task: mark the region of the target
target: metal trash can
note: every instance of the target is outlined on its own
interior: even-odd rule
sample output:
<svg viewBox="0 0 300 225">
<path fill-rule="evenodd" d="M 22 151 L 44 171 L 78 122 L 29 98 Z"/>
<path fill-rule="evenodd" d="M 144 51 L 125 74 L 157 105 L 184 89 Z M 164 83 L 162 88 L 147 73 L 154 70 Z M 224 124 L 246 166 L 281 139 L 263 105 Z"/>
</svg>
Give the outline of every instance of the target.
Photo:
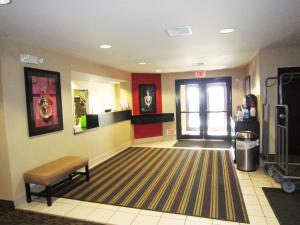
<svg viewBox="0 0 300 225">
<path fill-rule="evenodd" d="M 236 158 L 237 168 L 238 170 L 247 171 L 254 171 L 256 170 L 259 163 L 259 140 L 257 136 L 258 135 L 253 132 L 249 131 L 242 131 L 236 133 Z"/>
</svg>

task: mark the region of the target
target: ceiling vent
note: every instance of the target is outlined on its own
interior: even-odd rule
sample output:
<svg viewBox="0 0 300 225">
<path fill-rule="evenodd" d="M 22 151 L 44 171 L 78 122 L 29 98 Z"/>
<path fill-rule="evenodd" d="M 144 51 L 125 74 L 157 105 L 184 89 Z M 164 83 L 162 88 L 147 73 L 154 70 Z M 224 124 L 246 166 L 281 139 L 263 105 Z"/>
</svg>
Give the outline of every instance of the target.
<svg viewBox="0 0 300 225">
<path fill-rule="evenodd" d="M 186 26 L 182 27 L 177 27 L 166 29 L 166 31 L 170 37 L 174 37 L 187 36 L 192 35 L 192 30 L 190 26 Z"/>
</svg>

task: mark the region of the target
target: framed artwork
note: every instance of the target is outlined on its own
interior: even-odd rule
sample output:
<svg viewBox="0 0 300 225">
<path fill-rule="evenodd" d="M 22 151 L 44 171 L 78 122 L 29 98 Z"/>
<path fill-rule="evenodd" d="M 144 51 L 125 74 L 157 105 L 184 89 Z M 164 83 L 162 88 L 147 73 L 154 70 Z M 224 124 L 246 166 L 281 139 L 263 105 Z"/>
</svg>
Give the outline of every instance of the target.
<svg viewBox="0 0 300 225">
<path fill-rule="evenodd" d="M 250 76 L 247 76 L 245 79 L 245 92 L 246 96 L 247 94 L 251 94 L 251 80 Z"/>
<path fill-rule="evenodd" d="M 89 99 L 88 90 L 86 89 L 74 89 L 73 92 L 74 100 L 75 118 L 75 123 L 77 126 L 82 115 L 87 115 L 89 111 Z"/>
<path fill-rule="evenodd" d="M 60 73 L 58 72 L 49 71 L 30 68 L 24 67 L 25 78 L 26 98 L 29 136 L 33 136 L 61 130 L 63 130 L 62 105 L 61 96 Z"/>
<path fill-rule="evenodd" d="M 155 113 L 156 111 L 156 88 L 154 84 L 141 84 L 139 87 L 139 94 L 140 112 L 141 114 L 146 113 Z"/>
</svg>

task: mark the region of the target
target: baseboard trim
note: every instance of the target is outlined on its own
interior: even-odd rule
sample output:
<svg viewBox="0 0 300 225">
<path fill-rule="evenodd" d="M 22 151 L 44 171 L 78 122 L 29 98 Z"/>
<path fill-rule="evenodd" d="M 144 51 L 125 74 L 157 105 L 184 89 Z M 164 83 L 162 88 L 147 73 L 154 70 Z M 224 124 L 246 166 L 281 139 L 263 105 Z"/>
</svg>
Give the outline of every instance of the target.
<svg viewBox="0 0 300 225">
<path fill-rule="evenodd" d="M 144 138 L 136 139 L 134 140 L 134 144 L 144 144 L 154 142 L 158 142 L 163 141 L 165 140 L 164 136 L 157 136 L 159 137 L 154 137 Z"/>
<path fill-rule="evenodd" d="M 90 168 L 92 168 L 112 157 L 117 154 L 125 150 L 129 147 L 131 146 L 131 142 L 128 142 L 124 144 L 116 147 L 112 149 L 112 150 L 103 154 L 97 156 L 89 160 L 89 164 Z M 19 205 L 26 203 L 26 196 L 25 191 L 24 189 L 24 194 L 21 195 L 16 198 L 13 202 L 17 209 Z M 41 186 L 32 184 L 32 189 L 36 189 L 35 188 L 38 190 Z M 0 205 L 1 207 L 1 203 L 0 201 Z"/>
<path fill-rule="evenodd" d="M 131 142 L 128 142 L 124 144 L 115 148 L 112 150 L 103 154 L 97 156 L 89 160 L 89 164 L 90 168 L 92 168 L 103 162 L 117 154 L 118 154 L 126 149 L 131 146 Z"/>
</svg>

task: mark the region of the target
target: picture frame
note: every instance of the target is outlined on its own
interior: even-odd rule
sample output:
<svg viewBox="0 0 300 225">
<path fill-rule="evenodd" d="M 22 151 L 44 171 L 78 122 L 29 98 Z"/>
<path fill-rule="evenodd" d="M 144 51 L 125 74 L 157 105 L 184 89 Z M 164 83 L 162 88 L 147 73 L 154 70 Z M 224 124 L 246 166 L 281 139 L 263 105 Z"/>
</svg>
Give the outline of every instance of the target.
<svg viewBox="0 0 300 225">
<path fill-rule="evenodd" d="M 29 136 L 34 136 L 48 133 L 63 130 L 62 105 L 61 94 L 60 73 L 58 72 L 37 69 L 25 67 L 24 68 L 25 86 L 28 124 Z"/>
<path fill-rule="evenodd" d="M 249 74 L 245 79 L 245 92 L 246 96 L 247 94 L 251 94 L 251 78 Z"/>
<path fill-rule="evenodd" d="M 139 86 L 139 94 L 140 112 L 141 114 L 150 113 L 156 113 L 156 86 L 153 84 L 142 84 L 140 85 Z"/>
</svg>

